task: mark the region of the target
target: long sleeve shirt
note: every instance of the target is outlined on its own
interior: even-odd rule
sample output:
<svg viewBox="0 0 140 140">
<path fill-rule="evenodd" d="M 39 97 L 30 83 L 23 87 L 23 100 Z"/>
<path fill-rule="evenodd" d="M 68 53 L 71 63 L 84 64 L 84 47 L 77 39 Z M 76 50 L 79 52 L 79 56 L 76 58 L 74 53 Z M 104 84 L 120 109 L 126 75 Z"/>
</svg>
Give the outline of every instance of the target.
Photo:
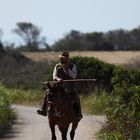
<svg viewBox="0 0 140 140">
<path fill-rule="evenodd" d="M 61 77 L 58 73 L 59 68 L 61 68 L 66 75 L 67 76 L 68 76 L 73 79 L 75 79 L 77 75 L 77 69 L 76 65 L 70 62 L 68 70 L 66 71 L 61 63 L 56 64 L 53 71 L 53 80 L 55 80 L 59 78 L 63 79 L 63 77 Z"/>
</svg>

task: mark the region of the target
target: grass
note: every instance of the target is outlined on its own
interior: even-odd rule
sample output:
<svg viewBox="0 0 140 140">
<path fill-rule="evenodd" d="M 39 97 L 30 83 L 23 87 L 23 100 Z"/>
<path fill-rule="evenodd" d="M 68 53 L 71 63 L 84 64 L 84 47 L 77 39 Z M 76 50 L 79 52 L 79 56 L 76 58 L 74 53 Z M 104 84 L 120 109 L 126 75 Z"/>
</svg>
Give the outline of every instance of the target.
<svg viewBox="0 0 140 140">
<path fill-rule="evenodd" d="M 130 61 L 140 57 L 140 51 L 84 51 L 78 52 L 80 51 L 73 51 L 75 52 L 70 52 L 70 56 L 72 57 L 75 56 L 82 56 L 93 57 L 98 58 L 98 59 L 111 64 L 117 64 L 119 65 L 128 64 Z M 58 58 L 58 54 L 59 56 L 60 52 L 27 52 L 22 54 L 26 55 L 25 56 L 33 60 L 38 61 L 47 59 L 49 63 L 50 62 L 53 60 L 59 59 Z"/>
<path fill-rule="evenodd" d="M 43 98 L 43 91 L 39 90 L 30 90 L 16 89 L 9 89 L 9 96 L 13 103 L 17 104 L 21 104 L 33 106 L 39 103 Z"/>
<path fill-rule="evenodd" d="M 108 106 L 108 99 L 109 95 L 106 94 L 108 93 L 103 92 L 102 94 L 101 92 L 99 96 L 98 93 L 94 92 L 93 93 L 89 95 L 85 95 L 81 96 L 81 104 L 83 112 L 84 112 L 97 115 L 103 115 L 107 106 Z"/>
</svg>

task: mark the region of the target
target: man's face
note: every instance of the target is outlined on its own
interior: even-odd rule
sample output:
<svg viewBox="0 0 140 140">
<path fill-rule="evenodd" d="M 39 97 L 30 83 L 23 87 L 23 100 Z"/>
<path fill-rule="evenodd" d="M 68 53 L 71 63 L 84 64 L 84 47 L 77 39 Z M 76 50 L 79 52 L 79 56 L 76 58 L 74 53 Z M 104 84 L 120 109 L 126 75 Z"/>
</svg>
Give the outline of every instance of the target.
<svg viewBox="0 0 140 140">
<path fill-rule="evenodd" d="M 60 63 L 63 64 L 67 64 L 69 59 L 66 57 L 61 57 L 60 59 Z"/>
</svg>

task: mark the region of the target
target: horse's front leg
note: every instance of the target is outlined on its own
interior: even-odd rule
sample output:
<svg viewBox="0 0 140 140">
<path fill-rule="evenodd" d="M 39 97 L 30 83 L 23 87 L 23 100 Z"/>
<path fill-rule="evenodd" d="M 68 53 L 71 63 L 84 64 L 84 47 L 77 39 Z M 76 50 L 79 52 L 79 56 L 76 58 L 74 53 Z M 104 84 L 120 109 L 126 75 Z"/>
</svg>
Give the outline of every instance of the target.
<svg viewBox="0 0 140 140">
<path fill-rule="evenodd" d="M 61 131 L 62 140 L 67 140 L 67 133 L 69 125 L 67 126 L 58 126 L 60 131 Z"/>
<path fill-rule="evenodd" d="M 72 129 L 70 133 L 71 140 L 74 140 L 75 132 L 76 129 L 78 125 L 78 122 L 73 122 L 72 125 Z"/>
<path fill-rule="evenodd" d="M 55 129 L 55 124 L 49 123 L 49 124 L 51 131 L 52 135 L 51 140 L 56 140 Z"/>
</svg>

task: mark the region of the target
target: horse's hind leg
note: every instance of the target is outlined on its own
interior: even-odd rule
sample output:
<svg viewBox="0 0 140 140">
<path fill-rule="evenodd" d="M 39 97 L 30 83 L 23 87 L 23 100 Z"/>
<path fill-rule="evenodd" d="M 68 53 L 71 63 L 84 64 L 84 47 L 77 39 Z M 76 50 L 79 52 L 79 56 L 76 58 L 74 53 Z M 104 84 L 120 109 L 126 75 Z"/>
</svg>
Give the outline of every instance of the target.
<svg viewBox="0 0 140 140">
<path fill-rule="evenodd" d="M 72 129 L 70 133 L 71 140 L 74 140 L 75 132 L 76 129 L 78 125 L 78 122 L 73 122 L 72 125 Z"/>
</svg>

